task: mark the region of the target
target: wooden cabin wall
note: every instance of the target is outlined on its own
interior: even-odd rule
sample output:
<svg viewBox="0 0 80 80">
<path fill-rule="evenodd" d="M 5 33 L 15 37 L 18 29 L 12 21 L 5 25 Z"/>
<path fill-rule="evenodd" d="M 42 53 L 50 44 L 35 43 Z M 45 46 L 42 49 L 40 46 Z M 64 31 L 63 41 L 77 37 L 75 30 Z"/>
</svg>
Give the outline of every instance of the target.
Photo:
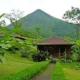
<svg viewBox="0 0 80 80">
<path fill-rule="evenodd" d="M 66 49 L 67 56 L 69 59 L 72 55 L 72 51 L 71 53 L 72 49 L 71 51 L 71 46 L 67 46 Z"/>
<path fill-rule="evenodd" d="M 42 51 L 48 51 L 49 53 L 49 55 L 51 55 L 56 58 L 59 58 L 60 56 L 60 48 L 63 48 L 61 47 L 65 48 L 65 50 L 67 54 L 68 58 L 69 57 L 72 55 L 71 52 L 71 46 L 69 45 L 40 45 L 36 47 L 39 49 L 37 50 Z M 63 54 L 64 56 L 64 51 Z"/>
<path fill-rule="evenodd" d="M 41 51 L 48 51 L 49 55 L 53 55 L 51 56 L 58 58 L 59 56 L 59 47 L 56 45 L 57 46 L 53 45 L 40 45 L 42 46 L 38 46 L 38 50 Z"/>
</svg>

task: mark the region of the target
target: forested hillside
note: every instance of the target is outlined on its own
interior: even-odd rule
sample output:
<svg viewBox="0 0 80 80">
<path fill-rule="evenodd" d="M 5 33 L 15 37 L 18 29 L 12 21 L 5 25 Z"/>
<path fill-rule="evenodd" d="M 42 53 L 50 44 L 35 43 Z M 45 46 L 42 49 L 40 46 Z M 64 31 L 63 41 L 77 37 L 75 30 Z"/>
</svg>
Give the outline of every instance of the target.
<svg viewBox="0 0 80 80">
<path fill-rule="evenodd" d="M 74 24 L 70 24 L 66 22 L 51 16 L 43 11 L 39 9 L 33 12 L 34 13 L 29 14 L 23 18 L 18 21 L 22 21 L 22 28 L 26 30 L 34 31 L 36 27 L 39 27 L 40 29 L 41 36 L 43 36 L 47 37 L 55 35 L 63 37 L 65 37 L 65 36 L 74 38 L 76 36 L 76 32 L 75 25 Z M 11 27 L 11 25 L 8 26 Z"/>
</svg>

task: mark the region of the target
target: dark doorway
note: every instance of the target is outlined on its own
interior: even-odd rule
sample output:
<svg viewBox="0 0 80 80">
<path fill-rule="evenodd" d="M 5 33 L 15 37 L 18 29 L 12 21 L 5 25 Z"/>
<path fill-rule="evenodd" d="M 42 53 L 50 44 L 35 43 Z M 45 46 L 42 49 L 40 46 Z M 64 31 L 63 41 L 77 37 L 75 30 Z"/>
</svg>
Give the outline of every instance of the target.
<svg viewBox="0 0 80 80">
<path fill-rule="evenodd" d="M 65 48 L 66 47 L 60 47 L 60 57 L 63 57 L 64 56 Z"/>
</svg>

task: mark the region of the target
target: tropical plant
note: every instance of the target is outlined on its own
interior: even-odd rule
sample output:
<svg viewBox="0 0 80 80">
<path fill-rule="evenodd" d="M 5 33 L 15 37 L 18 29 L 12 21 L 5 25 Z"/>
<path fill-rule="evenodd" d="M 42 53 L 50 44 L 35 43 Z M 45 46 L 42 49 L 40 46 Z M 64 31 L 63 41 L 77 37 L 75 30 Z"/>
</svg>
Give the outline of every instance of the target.
<svg viewBox="0 0 80 80">
<path fill-rule="evenodd" d="M 80 40 L 76 40 L 76 43 L 73 47 L 72 45 L 72 50 L 73 54 L 76 54 L 78 62 L 79 60 L 80 62 Z"/>
<path fill-rule="evenodd" d="M 79 32 L 80 20 L 80 9 L 78 8 L 76 8 L 72 7 L 71 10 L 66 11 L 64 15 L 63 16 L 63 20 L 64 18 L 67 22 L 72 23 L 76 25 L 76 31 L 78 40 L 79 38 Z"/>
</svg>

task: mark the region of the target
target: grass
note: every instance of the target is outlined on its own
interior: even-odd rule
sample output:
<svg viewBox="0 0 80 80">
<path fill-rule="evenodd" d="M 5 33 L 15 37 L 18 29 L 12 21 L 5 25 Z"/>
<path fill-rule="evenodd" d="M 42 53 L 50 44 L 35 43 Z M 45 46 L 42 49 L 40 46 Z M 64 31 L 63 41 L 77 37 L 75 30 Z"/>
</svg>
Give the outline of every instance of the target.
<svg viewBox="0 0 80 80">
<path fill-rule="evenodd" d="M 32 66 L 32 64 L 23 63 L 12 61 L 7 60 L 7 62 L 5 63 L 0 63 L 0 76 L 6 76 L 12 74 L 16 72 L 18 72 L 30 66 Z"/>
<path fill-rule="evenodd" d="M 63 69 L 66 76 L 66 79 L 69 80 L 80 80 L 80 70 L 76 70 L 67 68 L 65 68 Z"/>
<path fill-rule="evenodd" d="M 67 80 L 80 80 L 80 69 L 78 69 L 76 68 L 77 64 L 77 62 L 74 62 L 70 63 L 62 63 L 64 72 Z"/>
<path fill-rule="evenodd" d="M 0 76 L 7 76 L 16 73 L 37 63 L 33 62 L 31 59 L 28 59 L 28 58 L 21 58 L 19 53 L 16 53 L 16 54 L 11 54 L 12 53 L 6 52 L 5 56 L 1 58 L 4 58 L 5 60 L 4 63 L 0 62 Z M 0 57 L 1 57 L 1 56 Z"/>
<path fill-rule="evenodd" d="M 31 58 L 22 58 L 19 52 L 17 52 L 14 54 L 10 53 L 6 51 L 6 53 L 4 57 L 0 56 L 1 59 L 2 57 L 3 61 L 4 62 L 0 62 L 0 80 L 30 80 L 31 76 L 32 77 L 47 66 L 49 63 L 49 61 L 39 62 L 33 62 Z"/>
<path fill-rule="evenodd" d="M 25 58 L 21 57 L 21 55 L 18 50 L 17 52 L 13 54 L 12 52 L 12 54 L 6 51 L 6 53 L 4 57 L 8 60 L 8 59 L 12 61 L 22 62 L 27 63 L 25 62 L 29 63 L 27 62 L 32 63 L 34 62 L 29 58 Z"/>
<path fill-rule="evenodd" d="M 0 80 L 30 80 L 31 76 L 32 77 L 40 71 L 44 69 L 49 63 L 49 61 L 43 61 L 45 62 L 40 62 L 34 65 L 23 70 L 19 72 L 12 75 L 10 75 L 6 77 L 0 77 Z"/>
<path fill-rule="evenodd" d="M 64 74 L 62 67 L 59 61 L 57 61 L 54 69 L 50 80 L 66 80 Z"/>
</svg>

